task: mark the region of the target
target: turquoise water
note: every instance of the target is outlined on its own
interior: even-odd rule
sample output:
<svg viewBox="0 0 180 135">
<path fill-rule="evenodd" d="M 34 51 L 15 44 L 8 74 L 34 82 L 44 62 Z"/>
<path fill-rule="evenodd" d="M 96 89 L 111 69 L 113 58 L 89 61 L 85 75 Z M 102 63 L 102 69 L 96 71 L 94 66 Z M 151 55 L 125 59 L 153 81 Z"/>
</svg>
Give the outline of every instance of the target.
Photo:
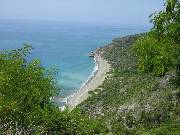
<svg viewBox="0 0 180 135">
<path fill-rule="evenodd" d="M 100 46 L 106 45 L 111 42 L 112 38 L 118 37 L 126 35 L 138 33 L 147 31 L 150 28 L 144 27 L 135 27 L 106 25 L 100 26 L 102 25 L 88 24 L 71 23 L 36 21 L 14 21 L 0 20 L 0 50 L 20 48 L 25 43 L 30 43 L 34 49 L 30 57 L 36 58 L 40 58 L 43 66 L 47 67 L 58 66 L 59 68 L 58 83 L 61 87 L 60 95 L 64 97 L 69 95 L 79 89 L 91 74 L 94 68 L 95 64 L 93 59 L 88 57 L 88 53 L 93 50 Z"/>
</svg>

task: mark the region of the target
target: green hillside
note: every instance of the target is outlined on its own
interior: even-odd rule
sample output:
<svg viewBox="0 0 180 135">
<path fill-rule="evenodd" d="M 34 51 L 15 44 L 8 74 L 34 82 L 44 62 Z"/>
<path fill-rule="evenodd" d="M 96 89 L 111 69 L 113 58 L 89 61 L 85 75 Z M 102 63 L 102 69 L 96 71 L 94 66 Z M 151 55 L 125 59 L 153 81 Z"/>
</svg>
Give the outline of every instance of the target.
<svg viewBox="0 0 180 135">
<path fill-rule="evenodd" d="M 165 6 L 163 10 L 151 16 L 151 20 L 153 27 L 149 32 L 141 34 L 133 35 L 115 39 L 108 45 L 102 49 L 103 52 L 102 57 L 108 61 L 111 66 L 111 70 L 102 85 L 95 90 L 90 92 L 91 96 L 72 111 L 66 110 L 62 113 L 57 106 L 52 102 L 51 98 L 57 95 L 59 88 L 56 81 L 57 69 L 45 69 L 41 64 L 40 60 L 34 59 L 29 61 L 28 57 L 32 50 L 32 46 L 26 45 L 21 49 L 0 52 L 0 135 L 71 135 L 158 135 L 180 135 L 180 4 L 179 0 L 166 0 Z"/>
<path fill-rule="evenodd" d="M 131 48 L 133 44 L 140 35 L 135 35 L 133 36 L 129 36 L 122 38 L 113 40 L 113 43 L 106 47 L 105 50 L 104 57 L 109 61 L 113 68 L 103 85 L 93 92 L 91 92 L 92 96 L 78 107 L 82 108 L 82 112 L 86 114 L 105 123 L 110 132 L 114 135 L 115 134 L 119 135 L 124 134 L 163 134 L 161 135 L 170 134 L 180 134 L 180 116 L 180 88 L 176 86 L 175 82 L 174 71 L 167 72 L 165 76 L 157 77 L 153 76 L 152 73 L 141 73 L 138 69 L 137 58 L 132 52 Z M 165 81 L 169 77 L 170 81 Z M 165 82 L 163 85 L 163 80 Z"/>
<path fill-rule="evenodd" d="M 94 91 L 90 92 L 92 96 L 79 106 L 83 113 L 87 114 L 91 117 L 99 120 L 103 122 L 109 130 L 109 134 L 117 135 L 126 134 L 165 135 L 180 135 L 180 86 L 179 88 L 180 80 L 180 30 L 180 5 L 179 1 L 173 0 L 168 0 L 165 5 L 165 9 L 151 16 L 151 20 L 154 25 L 150 32 L 138 35 L 134 35 L 121 38 L 114 39 L 111 44 L 104 48 L 104 52 L 103 57 L 112 65 L 112 69 L 105 81 L 99 88 Z"/>
</svg>

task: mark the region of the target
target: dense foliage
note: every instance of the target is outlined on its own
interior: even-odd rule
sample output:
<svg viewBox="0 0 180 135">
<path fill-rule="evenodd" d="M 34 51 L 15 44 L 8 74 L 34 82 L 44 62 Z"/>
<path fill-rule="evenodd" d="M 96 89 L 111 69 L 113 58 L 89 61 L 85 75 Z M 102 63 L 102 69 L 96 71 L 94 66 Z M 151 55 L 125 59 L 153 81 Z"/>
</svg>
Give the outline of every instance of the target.
<svg viewBox="0 0 180 135">
<path fill-rule="evenodd" d="M 151 20 L 154 25 L 154 26 L 151 31 L 147 33 L 136 42 L 134 46 L 134 50 L 138 57 L 139 67 L 141 71 L 146 72 L 151 72 L 155 75 L 159 76 L 163 75 L 168 71 L 175 67 L 175 63 L 177 59 L 180 54 L 180 2 L 177 0 L 167 0 L 165 4 L 165 10 L 159 12 L 159 13 L 151 15 L 152 19 L 153 20 Z"/>
<path fill-rule="evenodd" d="M 56 134 L 65 135 L 90 134 L 90 135 L 101 132 L 99 128 L 104 129 L 99 123 L 89 119 L 90 118 L 82 118 L 78 111 L 71 112 L 65 111 L 66 112 L 61 112 L 50 99 L 57 94 L 59 88 L 56 84 L 55 78 L 56 74 L 56 70 L 47 70 L 42 67 L 39 60 L 28 60 L 27 62 L 27 57 L 33 47 L 25 44 L 24 48 L 16 50 L 8 51 L 4 51 L 0 53 L 0 134 Z"/>
</svg>

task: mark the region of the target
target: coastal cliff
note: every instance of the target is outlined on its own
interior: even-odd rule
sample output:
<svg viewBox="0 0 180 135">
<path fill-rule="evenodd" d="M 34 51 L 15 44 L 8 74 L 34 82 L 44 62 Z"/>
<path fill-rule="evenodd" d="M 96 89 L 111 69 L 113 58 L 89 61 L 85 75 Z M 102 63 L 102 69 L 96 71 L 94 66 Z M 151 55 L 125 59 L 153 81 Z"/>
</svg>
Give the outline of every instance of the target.
<svg viewBox="0 0 180 135">
<path fill-rule="evenodd" d="M 178 116 L 179 112 L 179 97 L 178 99 L 179 92 L 179 88 L 175 87 L 173 83 L 174 79 L 174 75 L 173 71 L 169 72 L 163 77 L 156 77 L 151 74 L 143 74 L 139 72 L 138 67 L 137 57 L 132 51 L 132 46 L 138 38 L 139 38 L 145 34 L 138 34 L 114 39 L 112 43 L 100 49 L 104 51 L 102 57 L 109 62 L 112 68 L 108 76 L 103 83 L 103 84 L 90 93 L 91 95 L 89 98 L 78 106 L 82 111 L 83 113 L 88 114 L 90 118 L 97 119 L 105 124 L 109 131 L 108 133 L 115 135 L 115 134 L 120 135 L 125 133 L 132 134 L 145 134 L 164 133 L 168 127 L 170 135 L 172 131 L 173 132 L 178 134 L 180 125 L 178 124 L 179 118 Z M 161 87 L 163 81 L 167 83 L 163 83 L 163 87 Z M 166 76 L 168 76 L 168 81 Z"/>
</svg>

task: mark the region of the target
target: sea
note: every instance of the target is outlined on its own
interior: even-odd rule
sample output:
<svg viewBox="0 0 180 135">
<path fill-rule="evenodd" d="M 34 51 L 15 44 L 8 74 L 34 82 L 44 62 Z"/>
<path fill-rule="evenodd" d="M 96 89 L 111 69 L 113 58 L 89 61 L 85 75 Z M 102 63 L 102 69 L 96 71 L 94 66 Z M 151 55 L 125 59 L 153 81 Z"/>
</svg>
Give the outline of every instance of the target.
<svg viewBox="0 0 180 135">
<path fill-rule="evenodd" d="M 59 96 L 64 98 L 69 96 L 77 91 L 84 85 L 88 78 L 92 75 L 96 68 L 94 59 L 89 57 L 88 56 L 91 51 L 101 46 L 104 46 L 110 43 L 113 38 L 121 37 L 132 34 L 140 33 L 148 31 L 151 28 L 148 26 L 137 26 L 102 24 L 96 24 L 72 22 L 49 21 L 23 20 L 0 20 L 0 50 L 5 50 L 22 48 L 25 43 L 32 45 L 34 49 L 32 51 L 29 57 L 32 59 L 37 58 L 41 60 L 43 66 L 50 69 L 53 68 L 58 68 L 57 82 L 60 87 Z"/>
</svg>

